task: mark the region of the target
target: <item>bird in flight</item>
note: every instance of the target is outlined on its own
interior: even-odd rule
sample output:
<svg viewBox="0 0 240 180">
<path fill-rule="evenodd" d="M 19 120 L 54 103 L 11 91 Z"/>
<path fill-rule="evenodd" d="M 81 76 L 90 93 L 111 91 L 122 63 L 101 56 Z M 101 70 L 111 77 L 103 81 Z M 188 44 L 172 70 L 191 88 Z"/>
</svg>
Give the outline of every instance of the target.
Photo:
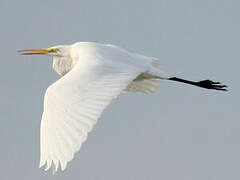
<svg viewBox="0 0 240 180">
<path fill-rule="evenodd" d="M 129 52 L 119 47 L 114 45 L 89 42 L 78 42 L 71 45 L 61 45 L 43 49 L 34 49 L 20 50 L 19 53 L 23 55 L 49 55 L 53 57 L 53 69 L 62 77 L 47 88 L 44 98 L 44 108 L 41 121 L 40 140 L 40 162 L 39 167 L 46 165 L 45 171 L 52 168 L 55 173 L 59 169 L 64 170 L 69 162 L 73 159 L 75 153 L 79 151 L 83 142 L 87 139 L 88 132 L 90 132 L 105 108 L 111 103 L 113 99 L 117 98 L 120 94 L 130 92 L 137 92 L 152 93 L 156 91 L 161 81 L 175 81 L 203 88 L 222 91 L 227 91 L 226 86 L 220 83 L 209 80 L 203 80 L 198 82 L 186 80 L 176 77 L 166 77 L 159 69 L 159 59 Z"/>
</svg>

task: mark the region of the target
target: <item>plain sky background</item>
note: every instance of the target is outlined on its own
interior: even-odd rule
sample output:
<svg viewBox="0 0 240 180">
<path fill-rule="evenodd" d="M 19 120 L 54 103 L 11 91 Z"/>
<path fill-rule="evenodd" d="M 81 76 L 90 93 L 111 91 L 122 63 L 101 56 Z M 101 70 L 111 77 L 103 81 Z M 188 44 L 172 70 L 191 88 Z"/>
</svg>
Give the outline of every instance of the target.
<svg viewBox="0 0 240 180">
<path fill-rule="evenodd" d="M 1 55 L 0 80 L 0 116 L 1 120 L 0 131 L 0 180 L 54 180 L 72 179 L 87 180 L 149 180 L 153 179 L 174 180 L 240 180 L 240 109 L 239 96 L 240 86 L 239 79 L 240 53 L 239 49 L 240 45 L 240 0 L 148 0 L 144 1 L 136 0 L 100 0 L 90 1 L 76 0 L 62 1 L 58 0 L 44 1 L 22 1 L 0 0 L 0 51 Z M 49 47 L 60 44 L 71 44 L 77 41 L 93 41 L 118 45 L 131 51 L 146 55 L 157 57 L 161 60 L 162 70 L 177 76 L 193 80 L 211 79 L 223 82 L 229 86 L 229 92 L 211 91 L 173 82 L 162 82 L 161 87 L 156 93 L 148 95 L 137 93 L 122 95 L 107 108 L 84 144 L 66 170 L 53 176 L 51 172 L 46 172 L 38 168 L 40 150 L 39 137 L 40 122 L 43 105 L 43 98 L 46 88 L 60 77 L 52 70 L 52 58 L 42 56 L 19 56 L 16 51 L 20 49 Z"/>
</svg>

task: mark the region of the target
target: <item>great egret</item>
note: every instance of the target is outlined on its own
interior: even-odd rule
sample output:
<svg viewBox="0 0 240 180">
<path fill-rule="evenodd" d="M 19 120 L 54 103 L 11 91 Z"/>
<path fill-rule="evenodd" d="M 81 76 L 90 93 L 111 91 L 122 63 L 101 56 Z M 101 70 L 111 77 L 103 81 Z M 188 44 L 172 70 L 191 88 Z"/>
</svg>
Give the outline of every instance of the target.
<svg viewBox="0 0 240 180">
<path fill-rule="evenodd" d="M 72 160 L 75 152 L 79 151 L 82 144 L 87 138 L 88 132 L 90 132 L 105 108 L 110 104 L 113 99 L 118 97 L 121 93 L 130 92 L 137 92 L 152 93 L 158 88 L 161 80 L 168 80 L 181 82 L 204 88 L 225 91 L 227 86 L 222 85 L 218 82 L 214 82 L 210 80 L 205 80 L 197 82 L 190 81 L 174 77 L 165 77 L 159 69 L 159 59 L 132 53 L 113 45 L 88 42 L 78 42 L 72 45 L 63 45 L 42 49 L 30 49 L 18 51 L 23 55 L 49 55 L 53 56 L 53 68 L 57 73 L 63 77 L 48 87 L 45 94 L 44 101 L 44 108 L 41 123 L 41 148 L 40 167 L 46 164 L 45 171 L 52 167 L 54 171 L 57 171 L 60 164 L 62 172 L 66 167 L 68 162 Z"/>
</svg>

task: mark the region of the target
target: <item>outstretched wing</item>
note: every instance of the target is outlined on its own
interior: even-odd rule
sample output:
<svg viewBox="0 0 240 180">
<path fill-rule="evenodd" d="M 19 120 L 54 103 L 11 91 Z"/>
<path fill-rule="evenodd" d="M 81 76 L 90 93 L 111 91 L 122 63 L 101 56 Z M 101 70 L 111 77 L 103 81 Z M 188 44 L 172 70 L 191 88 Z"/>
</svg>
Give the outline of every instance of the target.
<svg viewBox="0 0 240 180">
<path fill-rule="evenodd" d="M 111 102 L 115 98 L 127 87 L 129 83 L 137 77 L 141 72 L 131 67 L 121 65 L 107 66 L 103 63 L 89 63 L 84 65 L 79 62 L 71 71 L 49 87 L 48 88 L 45 94 L 44 103 L 44 109 L 41 124 L 41 148 L 40 167 L 46 164 L 46 171 L 51 167 L 54 167 L 54 171 L 57 171 L 60 165 L 63 171 L 66 167 L 68 162 L 72 160 L 75 152 L 79 151 L 82 144 L 86 139 L 88 134 L 92 129 L 103 111 Z"/>
</svg>

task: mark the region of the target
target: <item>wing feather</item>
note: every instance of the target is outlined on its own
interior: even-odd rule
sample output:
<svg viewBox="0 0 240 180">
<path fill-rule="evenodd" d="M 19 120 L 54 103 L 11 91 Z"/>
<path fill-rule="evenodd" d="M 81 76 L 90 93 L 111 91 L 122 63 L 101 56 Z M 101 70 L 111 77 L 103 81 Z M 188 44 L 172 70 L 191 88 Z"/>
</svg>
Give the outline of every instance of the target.
<svg viewBox="0 0 240 180">
<path fill-rule="evenodd" d="M 116 66 L 110 67 L 109 66 L 105 67 L 104 64 L 88 64 L 88 66 L 76 65 L 71 71 L 49 87 L 46 91 L 44 99 L 44 109 L 41 124 L 41 147 L 40 168 L 46 164 L 45 171 L 53 167 L 53 171 L 57 171 L 60 166 L 63 171 L 66 167 L 68 162 L 72 160 L 74 155 L 80 148 L 82 144 L 87 138 L 88 133 L 91 131 L 103 111 L 111 102 L 115 98 L 142 72 L 131 67 Z"/>
</svg>

